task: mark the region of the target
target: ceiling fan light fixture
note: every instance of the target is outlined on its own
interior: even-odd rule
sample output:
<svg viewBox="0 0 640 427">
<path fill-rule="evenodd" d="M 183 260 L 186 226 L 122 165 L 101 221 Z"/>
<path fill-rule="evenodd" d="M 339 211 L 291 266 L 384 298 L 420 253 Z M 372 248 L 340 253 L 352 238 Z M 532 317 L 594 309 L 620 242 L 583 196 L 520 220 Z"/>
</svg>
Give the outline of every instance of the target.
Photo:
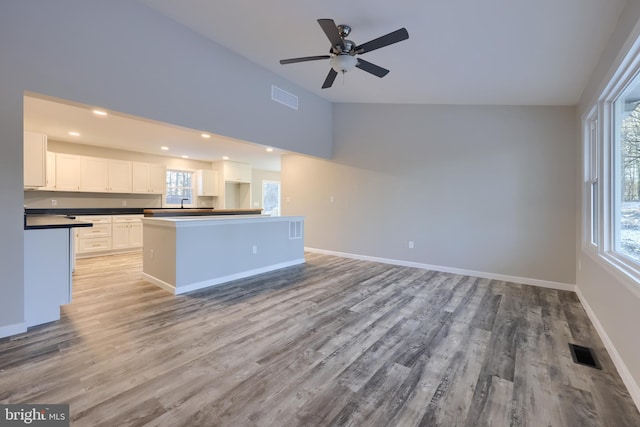
<svg viewBox="0 0 640 427">
<path fill-rule="evenodd" d="M 358 60 L 353 56 L 349 54 L 342 54 L 334 56 L 330 59 L 330 64 L 333 69 L 337 72 L 347 72 L 353 70 L 356 66 Z"/>
</svg>

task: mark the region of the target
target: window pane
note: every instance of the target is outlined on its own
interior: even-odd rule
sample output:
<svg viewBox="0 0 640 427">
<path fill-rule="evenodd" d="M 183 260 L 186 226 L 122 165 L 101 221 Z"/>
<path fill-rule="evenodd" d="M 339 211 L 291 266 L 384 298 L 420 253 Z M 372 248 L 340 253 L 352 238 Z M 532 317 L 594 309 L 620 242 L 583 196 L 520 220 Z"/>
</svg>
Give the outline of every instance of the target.
<svg viewBox="0 0 640 427">
<path fill-rule="evenodd" d="M 618 102 L 617 109 L 620 119 L 618 123 L 619 128 L 618 135 L 618 152 L 619 158 L 616 174 L 619 187 L 616 192 L 616 203 L 617 223 L 614 232 L 617 251 L 640 261 L 640 109 L 638 105 L 638 98 L 632 94 Z"/>
<path fill-rule="evenodd" d="M 267 215 L 278 216 L 280 215 L 280 182 L 263 181 L 263 189 L 262 193 L 263 199 L 263 213 Z"/>
<path fill-rule="evenodd" d="M 166 196 L 165 200 L 166 204 L 182 205 L 180 204 L 188 205 L 192 204 L 192 172 L 175 170 L 166 170 Z"/>
</svg>

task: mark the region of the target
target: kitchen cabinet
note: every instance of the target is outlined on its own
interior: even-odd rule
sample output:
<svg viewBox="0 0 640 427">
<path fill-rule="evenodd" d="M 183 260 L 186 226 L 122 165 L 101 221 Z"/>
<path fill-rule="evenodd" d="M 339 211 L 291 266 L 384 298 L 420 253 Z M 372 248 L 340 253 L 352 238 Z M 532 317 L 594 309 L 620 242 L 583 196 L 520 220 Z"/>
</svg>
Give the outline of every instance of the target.
<svg viewBox="0 0 640 427">
<path fill-rule="evenodd" d="M 80 191 L 81 173 L 81 158 L 75 155 L 60 153 L 56 153 L 55 187 L 57 191 Z"/>
<path fill-rule="evenodd" d="M 118 249 L 137 248 L 142 247 L 142 215 L 119 215 L 113 217 L 112 239 L 113 243 L 113 249 Z"/>
<path fill-rule="evenodd" d="M 52 152 L 47 151 L 46 156 L 46 178 L 45 187 L 41 188 L 43 190 L 47 190 L 52 191 L 56 189 L 56 154 Z"/>
<path fill-rule="evenodd" d="M 95 216 L 78 216 L 77 219 L 84 222 L 91 222 L 94 227 L 82 228 L 76 229 L 76 252 L 78 256 L 84 256 L 88 254 L 105 252 L 112 250 L 112 217 L 107 215 L 97 215 Z"/>
<path fill-rule="evenodd" d="M 218 175 L 217 171 L 209 170 L 196 170 L 196 178 L 197 196 L 218 196 Z"/>
<path fill-rule="evenodd" d="M 158 194 L 164 194 L 166 185 L 166 169 L 164 165 L 150 164 L 149 167 L 149 188 L 151 193 Z"/>
<path fill-rule="evenodd" d="M 110 160 L 108 162 L 108 184 L 110 192 L 125 193 L 132 193 L 132 162 L 120 160 Z"/>
<path fill-rule="evenodd" d="M 248 164 L 236 162 L 225 161 L 223 164 L 223 176 L 225 182 L 230 182 L 251 183 L 251 166 Z"/>
<path fill-rule="evenodd" d="M 46 164 L 47 142 L 47 135 L 35 132 L 28 131 L 24 131 L 23 138 L 23 149 L 24 163 L 23 167 L 24 175 L 24 188 L 30 188 L 46 187 Z"/>
<path fill-rule="evenodd" d="M 136 162 L 132 162 L 132 193 L 145 193 L 162 194 L 164 193 L 166 176 L 165 167 L 161 165 Z"/>
<path fill-rule="evenodd" d="M 109 163 L 108 159 L 92 157 L 80 156 L 81 168 L 80 190 L 90 192 L 105 192 L 109 190 Z"/>
</svg>

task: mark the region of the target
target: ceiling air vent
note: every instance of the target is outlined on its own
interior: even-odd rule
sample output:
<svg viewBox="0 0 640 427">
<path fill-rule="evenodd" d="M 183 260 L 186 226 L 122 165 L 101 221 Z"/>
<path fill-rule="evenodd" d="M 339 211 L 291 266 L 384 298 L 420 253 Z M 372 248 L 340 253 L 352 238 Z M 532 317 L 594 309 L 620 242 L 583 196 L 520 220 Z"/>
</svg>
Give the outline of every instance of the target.
<svg viewBox="0 0 640 427">
<path fill-rule="evenodd" d="M 295 110 L 298 110 L 298 98 L 297 96 L 286 91 L 276 86 L 272 85 L 271 90 L 271 98 L 272 100 L 287 106 Z"/>
</svg>

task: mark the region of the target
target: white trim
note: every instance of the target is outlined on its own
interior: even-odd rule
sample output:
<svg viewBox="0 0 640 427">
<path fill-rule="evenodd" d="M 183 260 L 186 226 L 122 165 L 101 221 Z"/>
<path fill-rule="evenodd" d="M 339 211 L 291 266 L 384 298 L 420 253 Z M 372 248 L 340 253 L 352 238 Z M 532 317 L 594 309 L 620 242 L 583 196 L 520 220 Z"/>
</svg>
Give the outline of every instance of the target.
<svg viewBox="0 0 640 427">
<path fill-rule="evenodd" d="M 177 287 L 173 285 L 146 273 L 142 273 L 142 278 L 159 287 L 170 292 L 175 295 L 178 295 L 218 285 L 235 280 L 241 279 L 268 272 L 305 263 L 305 258 L 294 260 L 262 267 L 255 269 L 220 277 L 198 282 L 182 285 Z"/>
<path fill-rule="evenodd" d="M 529 278 L 491 273 L 441 266 L 427 264 L 401 260 L 353 254 L 327 250 L 314 248 L 305 247 L 305 251 L 322 254 L 338 256 L 342 257 L 375 262 L 431 270 L 461 275 L 477 277 L 516 283 L 565 291 L 570 291 L 575 292 L 576 287 L 572 284 Z"/>
<path fill-rule="evenodd" d="M 624 361 L 606 332 L 595 313 L 578 287 L 576 287 L 576 293 L 589 318 L 594 326 L 610 356 L 623 382 L 627 388 L 635 404 L 640 411 L 640 387 L 635 381 Z"/>
<path fill-rule="evenodd" d="M 3 338 L 27 332 L 27 327 L 25 322 L 21 322 L 23 323 L 19 323 L 3 326 L 0 327 L 0 338 Z"/>
</svg>

